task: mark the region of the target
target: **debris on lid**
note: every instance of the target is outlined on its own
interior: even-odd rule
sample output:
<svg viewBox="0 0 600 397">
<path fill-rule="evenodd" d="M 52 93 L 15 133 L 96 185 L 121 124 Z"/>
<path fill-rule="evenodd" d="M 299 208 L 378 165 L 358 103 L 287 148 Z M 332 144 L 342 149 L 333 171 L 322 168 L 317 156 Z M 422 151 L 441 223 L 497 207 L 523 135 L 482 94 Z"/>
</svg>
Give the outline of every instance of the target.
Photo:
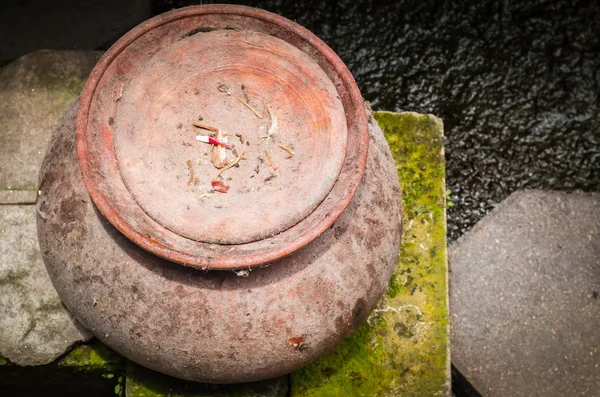
<svg viewBox="0 0 600 397">
<path fill-rule="evenodd" d="M 277 168 L 274 163 L 271 155 L 269 150 L 265 150 L 265 153 L 269 162 L 269 163 L 274 170 L 277 170 L 278 166 Z"/>
<path fill-rule="evenodd" d="M 284 145 L 282 141 L 279 141 L 279 147 L 290 154 L 290 159 L 293 155 L 294 157 L 294 153 L 293 150 L 289 147 Z"/>
<path fill-rule="evenodd" d="M 197 135 L 195 139 L 199 141 L 212 145 L 212 163 L 220 171 L 217 175 L 211 182 L 214 191 L 221 193 L 226 193 L 231 188 L 223 180 L 222 176 L 224 172 L 234 167 L 239 167 L 240 160 L 245 159 L 245 151 L 238 155 L 233 144 L 228 143 L 226 135 L 218 128 L 197 122 L 192 122 L 193 126 L 215 133 L 210 135 Z M 270 117 L 271 123 L 266 135 L 259 136 L 261 139 L 260 143 L 268 143 L 270 139 L 275 135 L 278 127 L 278 120 L 268 104 L 267 109 Z M 262 114 L 249 104 L 249 98 L 242 85 L 242 91 L 246 100 L 236 95 L 237 100 L 250 110 L 259 118 L 263 118 Z M 192 160 L 186 160 L 190 174 L 188 185 L 195 184 L 196 186 L 199 181 L 195 176 Z M 268 160 L 269 164 L 275 172 L 278 168 L 275 164 L 270 150 L 266 149 L 264 152 Z M 290 158 L 295 155 L 291 147 L 285 145 L 283 141 L 279 141 L 279 147 L 290 155 Z M 217 88 L 221 92 L 231 95 L 231 89 L 224 84 L 220 84 Z M 245 140 L 241 132 L 234 135 L 239 138 L 241 145 L 245 143 L 249 146 L 249 141 Z M 270 181 L 277 177 L 276 173 L 271 175 L 264 179 L 265 183 Z M 231 160 L 227 155 L 226 149 L 231 149 L 235 159 Z M 257 164 L 254 170 L 257 175 L 260 171 L 260 164 Z M 199 197 L 201 198 L 206 197 L 210 194 L 206 193 Z M 264 163 L 264 161 L 259 155 L 258 160 Z M 199 116 L 197 120 L 203 120 L 203 116 Z M 260 126 L 262 130 L 266 126 Z M 226 179 L 231 180 L 231 177 Z"/>
<path fill-rule="evenodd" d="M 276 130 L 278 126 L 278 120 L 271 110 L 269 105 L 268 107 L 267 105 L 267 109 L 269 113 L 271 120 L 271 125 L 266 135 L 262 136 L 260 136 L 261 140 L 261 142 L 268 142 L 270 138 L 274 135 Z"/>
<path fill-rule="evenodd" d="M 238 156 L 236 158 L 232 163 L 228 165 L 219 172 L 215 179 L 217 179 L 227 170 L 237 165 L 240 161 L 240 160 L 244 158 L 245 154 L 245 151 Z"/>
<path fill-rule="evenodd" d="M 249 97 L 247 93 L 246 92 L 246 88 L 244 84 L 241 84 L 241 90 L 243 94 L 246 101 L 247 102 L 249 102 Z"/>
<path fill-rule="evenodd" d="M 206 143 L 208 143 L 213 145 L 222 146 L 228 149 L 232 149 L 234 146 L 233 144 L 229 144 L 225 142 L 220 141 L 209 136 L 205 136 L 200 135 L 196 136 L 196 140 Z"/>
<path fill-rule="evenodd" d="M 222 181 L 218 180 L 212 180 L 211 183 L 213 188 L 216 192 L 225 193 L 229 190 L 230 186 L 226 184 Z"/>
<path fill-rule="evenodd" d="M 228 164 L 228 160 L 227 155 L 226 148 L 220 145 L 213 145 L 212 154 L 212 162 L 214 166 L 218 169 L 222 168 Z M 218 142 L 222 142 L 227 144 L 227 138 L 223 136 L 222 132 L 218 129 L 216 138 Z"/>
<path fill-rule="evenodd" d="M 245 142 L 242 134 L 238 133 L 234 134 L 239 138 L 241 144 L 244 144 Z"/>
<path fill-rule="evenodd" d="M 188 185 L 190 185 L 194 182 L 195 178 L 194 170 L 192 161 L 188 159 L 187 162 L 188 167 L 190 175 L 188 182 Z"/>
<path fill-rule="evenodd" d="M 219 130 L 215 127 L 214 127 L 196 122 L 191 123 L 196 127 L 210 131 L 217 133 L 218 133 Z"/>
<path fill-rule="evenodd" d="M 255 114 L 258 118 L 263 119 L 263 116 L 253 107 L 250 104 L 239 97 L 237 97 L 235 98 L 250 110 Z"/>
<path fill-rule="evenodd" d="M 227 95 L 231 95 L 231 90 L 228 86 L 224 84 L 220 84 L 217 88 L 219 92 L 226 93 Z"/>
</svg>

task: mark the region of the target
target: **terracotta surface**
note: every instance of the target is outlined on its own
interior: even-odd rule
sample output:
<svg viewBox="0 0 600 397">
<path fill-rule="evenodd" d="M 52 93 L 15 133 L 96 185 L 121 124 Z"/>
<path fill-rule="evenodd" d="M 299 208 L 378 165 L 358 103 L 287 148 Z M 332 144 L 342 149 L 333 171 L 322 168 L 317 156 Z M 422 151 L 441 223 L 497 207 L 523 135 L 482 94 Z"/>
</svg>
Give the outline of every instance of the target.
<svg viewBox="0 0 600 397">
<path fill-rule="evenodd" d="M 281 40 L 257 32 L 222 30 L 195 34 L 170 46 L 156 55 L 131 81 L 123 93 L 112 124 L 115 154 L 123 180 L 134 199 L 148 215 L 169 230 L 193 240 L 218 244 L 238 244 L 256 241 L 284 231 L 309 215 L 331 190 L 344 163 L 347 133 L 344 109 L 333 84 L 319 66 L 305 53 Z M 223 173 L 224 181 L 230 188 L 226 195 L 212 192 L 211 182 L 220 172 L 211 161 L 212 145 L 195 140 L 196 135 L 207 135 L 211 132 L 193 126 L 200 115 L 203 119 L 200 123 L 220 128 L 236 151 L 225 150 L 231 161 L 244 152 L 246 158 L 240 161 L 239 166 Z M 278 146 L 293 146 L 294 156 Z M 244 105 L 251 103 L 261 119 Z M 265 139 L 269 130 L 274 131 L 274 136 Z M 274 166 L 270 163 L 264 151 L 268 151 Z"/>
<path fill-rule="evenodd" d="M 237 6 L 211 5 L 180 9 L 156 17 L 138 26 L 123 37 L 104 55 L 92 73 L 83 93 L 77 120 L 77 148 L 85 183 L 95 203 L 111 223 L 142 248 L 169 260 L 204 269 L 248 268 L 277 260 L 308 244 L 330 226 L 349 203 L 362 177 L 368 149 L 368 137 L 366 115 L 358 88 L 343 62 L 322 41 L 302 27 L 280 16 L 252 8 Z M 211 159 L 212 146 L 194 139 L 196 134 L 207 135 L 211 132 L 191 126 L 200 118 L 202 123 L 218 128 L 235 147 L 229 154 L 230 163 L 237 156 L 245 155 L 236 168 L 225 171 L 221 182 L 230 186 L 226 193 L 214 192 L 211 183 L 220 176 Z M 279 145 L 293 148 L 293 156 Z"/>
<path fill-rule="evenodd" d="M 140 364 L 167 374 L 191 380 L 222 383 L 251 381 L 273 377 L 295 370 L 331 349 L 365 320 L 385 290 L 395 265 L 401 236 L 401 200 L 395 166 L 380 129 L 371 118 L 369 156 L 363 181 L 349 206 L 329 229 L 309 245 L 270 267 L 234 272 L 214 271 L 206 272 L 168 262 L 143 250 L 114 228 L 93 205 L 82 179 L 74 148 L 75 109 L 71 108 L 53 140 L 41 172 L 38 228 L 41 251 L 51 278 L 64 303 L 81 322 L 103 342 Z M 305 342 L 296 348 L 292 342 L 300 339 Z"/>
</svg>

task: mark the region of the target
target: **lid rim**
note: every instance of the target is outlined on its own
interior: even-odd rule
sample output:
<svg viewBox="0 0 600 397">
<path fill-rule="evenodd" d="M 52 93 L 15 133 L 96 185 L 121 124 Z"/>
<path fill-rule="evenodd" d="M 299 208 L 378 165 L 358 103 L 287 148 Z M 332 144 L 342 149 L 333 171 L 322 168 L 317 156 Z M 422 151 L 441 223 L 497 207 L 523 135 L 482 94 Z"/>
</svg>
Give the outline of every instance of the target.
<svg viewBox="0 0 600 397">
<path fill-rule="evenodd" d="M 338 56 L 322 41 L 306 29 L 295 23 L 275 14 L 249 7 L 233 5 L 202 5 L 188 7 L 171 11 L 153 18 L 135 27 L 120 39 L 103 55 L 90 75 L 82 94 L 77 115 L 76 132 L 76 148 L 85 185 L 92 199 L 103 215 L 125 236 L 144 249 L 162 258 L 185 265 L 205 269 L 238 269 L 264 265 L 282 258 L 300 249 L 315 239 L 331 226 L 350 202 L 360 183 L 366 165 L 369 138 L 367 117 L 362 97 L 350 72 Z M 348 123 L 354 122 L 358 126 L 355 156 L 348 159 L 348 151 L 340 174 L 331 191 L 337 186 L 343 173 L 351 168 L 351 179 L 342 193 L 336 200 L 335 204 L 322 218 L 312 222 L 309 227 L 290 241 L 279 243 L 273 247 L 248 254 L 213 256 L 201 256 L 173 249 L 135 230 L 128 221 L 121 216 L 102 192 L 94 179 L 94 170 L 90 168 L 88 143 L 86 134 L 89 115 L 95 91 L 105 71 L 124 49 L 141 36 L 158 27 L 184 18 L 208 14 L 238 15 L 257 19 L 275 24 L 292 33 L 311 45 L 328 63 L 339 77 L 348 95 L 347 102 L 351 105 L 351 109 L 346 109 L 346 101 L 343 101 Z M 300 223 L 310 218 L 319 207 L 330 198 L 330 192 L 319 206 Z M 297 226 L 293 226 L 280 234 L 285 234 Z"/>
</svg>

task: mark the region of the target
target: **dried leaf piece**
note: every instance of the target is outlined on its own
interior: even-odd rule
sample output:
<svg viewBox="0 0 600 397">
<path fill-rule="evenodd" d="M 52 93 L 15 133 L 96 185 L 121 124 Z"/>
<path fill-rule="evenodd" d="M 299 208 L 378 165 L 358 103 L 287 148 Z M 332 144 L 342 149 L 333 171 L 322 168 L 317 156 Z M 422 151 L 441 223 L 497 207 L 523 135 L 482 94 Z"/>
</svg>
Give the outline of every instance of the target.
<svg viewBox="0 0 600 397">
<path fill-rule="evenodd" d="M 229 190 L 230 186 L 226 184 L 222 181 L 218 180 L 213 180 L 211 183 L 213 188 L 216 192 L 225 193 Z"/>
</svg>

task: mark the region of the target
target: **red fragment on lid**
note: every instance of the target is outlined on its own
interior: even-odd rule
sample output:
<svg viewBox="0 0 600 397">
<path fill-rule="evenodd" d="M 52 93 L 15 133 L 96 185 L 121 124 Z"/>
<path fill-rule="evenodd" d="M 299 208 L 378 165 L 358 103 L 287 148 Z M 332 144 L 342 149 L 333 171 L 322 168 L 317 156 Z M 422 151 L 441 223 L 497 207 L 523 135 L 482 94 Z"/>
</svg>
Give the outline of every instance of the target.
<svg viewBox="0 0 600 397">
<path fill-rule="evenodd" d="M 213 180 L 211 183 L 214 190 L 221 193 L 227 193 L 228 189 L 229 191 L 230 186 L 226 184 L 222 181 L 218 180 Z"/>
</svg>

